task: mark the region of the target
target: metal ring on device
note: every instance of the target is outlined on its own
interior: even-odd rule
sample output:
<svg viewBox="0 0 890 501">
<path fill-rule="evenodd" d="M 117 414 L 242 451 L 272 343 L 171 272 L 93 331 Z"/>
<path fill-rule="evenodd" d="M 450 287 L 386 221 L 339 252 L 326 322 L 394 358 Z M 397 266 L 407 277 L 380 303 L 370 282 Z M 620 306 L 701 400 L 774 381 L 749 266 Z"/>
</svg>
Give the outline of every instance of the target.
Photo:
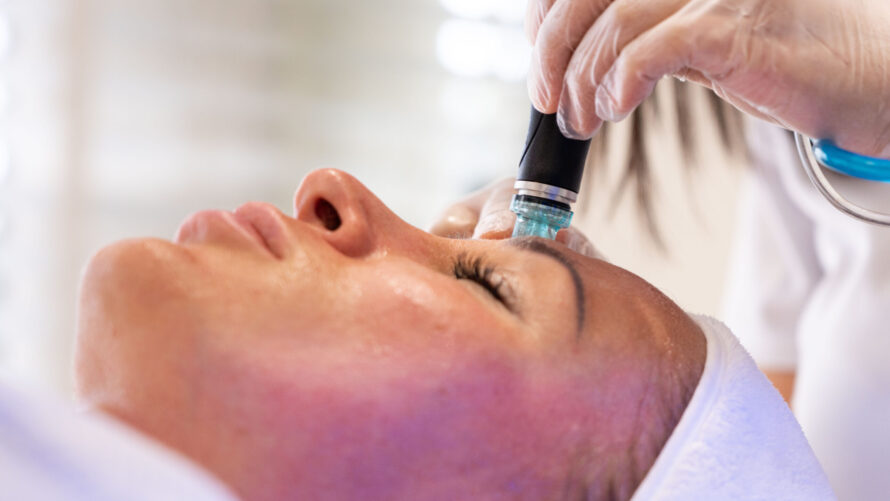
<svg viewBox="0 0 890 501">
<path fill-rule="evenodd" d="M 576 203 L 578 194 L 567 189 L 536 182 L 519 180 L 514 183 L 514 189 L 518 191 L 520 195 L 531 195 L 568 204 Z"/>
<path fill-rule="evenodd" d="M 795 132 L 795 139 L 800 159 L 806 173 L 817 189 L 833 206 L 842 212 L 854 218 L 870 223 L 885 226 L 890 226 L 890 215 L 866 209 L 849 201 L 838 192 L 828 180 L 816 158 L 811 140 Z"/>
</svg>

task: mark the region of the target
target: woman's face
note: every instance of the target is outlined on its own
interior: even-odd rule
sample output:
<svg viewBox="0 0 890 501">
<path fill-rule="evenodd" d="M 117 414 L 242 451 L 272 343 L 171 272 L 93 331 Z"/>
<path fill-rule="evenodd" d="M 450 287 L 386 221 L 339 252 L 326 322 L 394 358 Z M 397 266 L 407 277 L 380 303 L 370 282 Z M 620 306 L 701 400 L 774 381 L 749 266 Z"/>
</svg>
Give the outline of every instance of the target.
<svg viewBox="0 0 890 501">
<path fill-rule="evenodd" d="M 558 243 L 535 239 L 476 241 L 438 238 L 402 222 L 353 177 L 335 170 L 310 173 L 296 193 L 292 218 L 265 204 L 249 203 L 231 212 L 209 211 L 193 215 L 181 225 L 174 242 L 148 239 L 121 242 L 103 250 L 92 259 L 84 278 L 79 312 L 77 370 L 80 397 L 192 457 L 249 499 L 439 499 L 550 498 L 606 476 L 628 477 L 628 460 L 644 475 L 661 446 L 635 447 L 658 416 L 664 393 L 681 392 L 671 382 L 700 375 L 705 342 L 698 328 L 676 306 L 642 280 L 604 262 L 579 256 Z"/>
</svg>

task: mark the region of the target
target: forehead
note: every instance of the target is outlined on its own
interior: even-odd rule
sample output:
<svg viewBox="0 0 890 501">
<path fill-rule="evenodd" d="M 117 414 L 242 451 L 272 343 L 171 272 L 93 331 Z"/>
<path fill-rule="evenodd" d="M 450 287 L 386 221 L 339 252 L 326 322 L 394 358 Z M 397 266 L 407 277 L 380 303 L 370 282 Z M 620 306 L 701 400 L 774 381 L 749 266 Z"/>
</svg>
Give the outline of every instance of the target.
<svg viewBox="0 0 890 501">
<path fill-rule="evenodd" d="M 604 341 L 611 336 L 649 338 L 648 334 L 667 319 L 684 315 L 681 309 L 656 288 L 633 273 L 602 260 L 581 255 L 556 242 L 533 237 L 508 240 L 504 245 L 544 257 L 564 268 L 571 280 L 571 284 L 560 283 L 561 294 L 573 294 L 579 329 L 579 340 L 594 337 Z"/>
</svg>

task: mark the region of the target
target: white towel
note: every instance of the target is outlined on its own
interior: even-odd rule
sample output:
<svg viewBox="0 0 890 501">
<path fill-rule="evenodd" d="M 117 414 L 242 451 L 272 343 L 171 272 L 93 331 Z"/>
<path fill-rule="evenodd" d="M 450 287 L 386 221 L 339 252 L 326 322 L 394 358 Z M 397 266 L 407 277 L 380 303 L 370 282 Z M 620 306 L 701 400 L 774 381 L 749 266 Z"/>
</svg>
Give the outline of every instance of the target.
<svg viewBox="0 0 890 501">
<path fill-rule="evenodd" d="M 789 408 L 729 330 L 721 322 L 705 317 L 695 317 L 707 338 L 707 357 L 702 377 L 684 414 L 653 466 L 633 496 L 633 501 L 664 500 L 836 500 L 826 477 Z"/>
<path fill-rule="evenodd" d="M 112 419 L 98 414 L 80 414 L 61 402 L 24 394 L 0 384 L 0 499 L 38 501 L 145 501 L 168 500 L 209 501 L 235 501 L 235 497 L 226 487 L 204 470 L 178 454 Z"/>
</svg>

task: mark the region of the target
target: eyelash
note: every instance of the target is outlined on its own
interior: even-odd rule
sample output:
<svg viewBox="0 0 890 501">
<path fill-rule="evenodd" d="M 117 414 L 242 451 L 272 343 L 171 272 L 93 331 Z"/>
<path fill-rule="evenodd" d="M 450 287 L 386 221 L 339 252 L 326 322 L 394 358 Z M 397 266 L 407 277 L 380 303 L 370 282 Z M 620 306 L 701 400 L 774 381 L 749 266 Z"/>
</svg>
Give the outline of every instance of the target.
<svg viewBox="0 0 890 501">
<path fill-rule="evenodd" d="M 454 276 L 459 280 L 469 280 L 474 282 L 486 289 L 494 298 L 510 309 L 509 292 L 509 288 L 502 277 L 496 276 L 496 270 L 493 266 L 486 264 L 481 257 L 470 258 L 468 255 L 463 254 L 458 256 L 454 264 L 453 271 Z"/>
</svg>

